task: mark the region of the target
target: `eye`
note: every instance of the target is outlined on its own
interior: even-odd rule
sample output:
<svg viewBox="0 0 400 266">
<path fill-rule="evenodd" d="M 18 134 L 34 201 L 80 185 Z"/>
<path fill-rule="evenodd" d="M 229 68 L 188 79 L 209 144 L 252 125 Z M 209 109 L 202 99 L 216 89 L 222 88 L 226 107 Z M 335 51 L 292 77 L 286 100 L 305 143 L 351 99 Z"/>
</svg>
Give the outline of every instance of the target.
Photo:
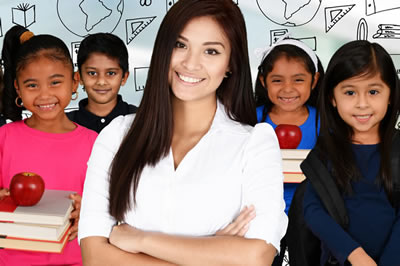
<svg viewBox="0 0 400 266">
<path fill-rule="evenodd" d="M 300 79 L 295 79 L 295 82 L 299 83 L 304 82 L 304 79 L 302 79 L 298 78 Z"/>
<path fill-rule="evenodd" d="M 186 48 L 186 45 L 183 43 L 179 41 L 176 41 L 175 46 L 175 48 Z"/>
<path fill-rule="evenodd" d="M 86 73 L 90 76 L 95 76 L 97 73 L 94 71 L 89 71 Z"/>
<path fill-rule="evenodd" d="M 379 91 L 377 90 L 371 90 L 368 92 L 372 95 L 375 95 L 379 94 Z"/>
<path fill-rule="evenodd" d="M 272 81 L 270 82 L 275 83 L 279 83 L 283 80 L 277 79 L 272 79 Z"/>
<path fill-rule="evenodd" d="M 112 71 L 108 71 L 107 74 L 109 76 L 113 76 L 117 74 L 116 72 Z"/>
<path fill-rule="evenodd" d="M 61 81 L 57 80 L 55 80 L 51 82 L 52 87 L 53 86 L 57 85 L 61 83 Z"/>
<path fill-rule="evenodd" d="M 356 93 L 354 91 L 348 90 L 347 92 L 346 90 L 344 94 L 350 96 L 352 96 Z"/>
<path fill-rule="evenodd" d="M 211 49 L 206 49 L 205 53 L 211 55 L 217 55 L 221 53 L 215 49 L 209 48 Z"/>
<path fill-rule="evenodd" d="M 37 88 L 37 84 L 35 83 L 30 83 L 26 84 L 26 87 L 30 89 L 32 89 Z"/>
</svg>

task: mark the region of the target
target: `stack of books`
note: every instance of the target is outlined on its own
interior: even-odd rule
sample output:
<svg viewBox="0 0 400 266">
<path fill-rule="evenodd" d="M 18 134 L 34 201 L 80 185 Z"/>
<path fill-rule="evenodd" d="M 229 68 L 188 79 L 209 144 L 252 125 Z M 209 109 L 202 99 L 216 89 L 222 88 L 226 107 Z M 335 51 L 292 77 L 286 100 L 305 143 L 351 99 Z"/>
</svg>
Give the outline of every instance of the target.
<svg viewBox="0 0 400 266">
<path fill-rule="evenodd" d="M 69 218 L 70 214 L 73 209 L 72 200 L 68 198 L 72 191 L 50 190 L 45 190 L 41 200 L 36 205 L 27 207 L 17 206 L 9 196 L 0 200 L 0 248 L 35 251 L 58 253 L 62 252 L 68 240 L 71 223 Z"/>
<path fill-rule="evenodd" d="M 301 170 L 300 165 L 302 162 L 307 156 L 310 151 L 309 149 L 281 149 L 282 159 L 282 165 L 284 177 L 284 182 L 287 183 L 298 183 L 302 182 L 305 178 L 305 177 Z"/>
</svg>

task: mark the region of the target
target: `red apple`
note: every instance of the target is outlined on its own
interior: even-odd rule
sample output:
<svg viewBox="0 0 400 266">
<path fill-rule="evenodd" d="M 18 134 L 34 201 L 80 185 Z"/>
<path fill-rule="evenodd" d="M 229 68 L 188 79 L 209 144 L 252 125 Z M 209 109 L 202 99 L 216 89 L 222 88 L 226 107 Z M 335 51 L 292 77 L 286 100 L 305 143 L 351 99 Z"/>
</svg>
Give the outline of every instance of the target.
<svg viewBox="0 0 400 266">
<path fill-rule="evenodd" d="M 33 206 L 39 202 L 43 194 L 45 186 L 44 182 L 41 176 L 37 174 L 28 172 L 24 172 L 14 175 L 10 184 L 10 195 L 16 205 L 27 206 Z"/>
<path fill-rule="evenodd" d="M 277 136 L 279 143 L 281 149 L 296 149 L 297 147 L 300 143 L 302 138 L 302 134 L 300 129 L 299 127 L 295 125 L 285 124 L 280 124 L 275 128 L 275 132 Z"/>
</svg>

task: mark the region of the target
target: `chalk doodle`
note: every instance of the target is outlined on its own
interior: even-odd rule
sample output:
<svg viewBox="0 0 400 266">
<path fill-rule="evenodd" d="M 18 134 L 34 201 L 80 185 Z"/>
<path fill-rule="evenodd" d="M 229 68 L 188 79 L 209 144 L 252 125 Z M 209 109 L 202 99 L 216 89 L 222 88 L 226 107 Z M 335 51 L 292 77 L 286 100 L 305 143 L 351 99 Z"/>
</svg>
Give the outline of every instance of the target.
<svg viewBox="0 0 400 266">
<path fill-rule="evenodd" d="M 325 9 L 325 31 L 327 32 L 347 14 L 355 5 L 356 4 L 351 4 L 353 5 L 343 5 L 339 6 L 327 7 Z"/>
<path fill-rule="evenodd" d="M 2 26 L 2 22 L 0 17 L 0 37 L 4 36 L 3 35 Z"/>
<path fill-rule="evenodd" d="M 75 69 L 78 68 L 77 61 L 77 57 L 79 49 L 80 44 L 79 40 L 78 42 L 71 42 L 71 53 L 72 57 L 73 65 Z"/>
<path fill-rule="evenodd" d="M 306 24 L 312 20 L 315 16 L 321 4 L 321 0 L 257 0 L 257 4 L 263 15 L 270 20 L 275 23 L 279 25 L 293 27 L 300 26 Z"/>
<path fill-rule="evenodd" d="M 152 0 L 140 0 L 140 5 L 143 6 L 150 6 L 152 4 Z"/>
<path fill-rule="evenodd" d="M 134 70 L 134 76 L 135 90 L 138 91 L 143 91 L 145 87 L 148 73 L 149 67 L 135 67 Z"/>
<path fill-rule="evenodd" d="M 378 25 L 378 29 L 377 31 L 373 36 L 374 39 L 400 39 L 400 25 L 392 24 L 380 24 Z"/>
<path fill-rule="evenodd" d="M 400 1 L 398 0 L 366 0 L 366 14 L 367 16 L 376 14 L 376 13 L 388 11 L 400 8 Z"/>
<path fill-rule="evenodd" d="M 356 39 L 359 40 L 367 40 L 368 38 L 368 25 L 365 19 L 363 18 L 362 17 L 359 21 L 357 29 L 357 34 Z"/>
<path fill-rule="evenodd" d="M 26 28 L 36 22 L 36 14 L 35 5 L 31 5 L 27 3 L 21 3 L 23 4 L 19 4 L 16 8 L 12 8 L 12 22 L 15 24 L 22 26 Z"/>
<path fill-rule="evenodd" d="M 178 0 L 166 0 L 166 8 L 167 12 L 177 1 L 178 3 Z"/>
<path fill-rule="evenodd" d="M 151 17 L 145 17 L 141 18 L 127 19 L 126 22 L 126 44 L 130 44 L 132 40 L 144 30 L 147 26 L 153 22 L 156 17 L 157 16 L 153 16 Z"/>
<path fill-rule="evenodd" d="M 310 37 L 297 37 L 289 36 L 292 38 L 299 40 L 303 42 L 307 45 L 313 50 L 316 51 L 317 49 L 317 40 L 316 36 Z M 270 45 L 272 45 L 281 37 L 287 34 L 289 30 L 285 29 L 276 29 L 270 31 Z"/>
<path fill-rule="evenodd" d="M 81 37 L 85 37 L 91 34 L 102 32 L 112 33 L 120 22 L 124 8 L 124 0 L 57 0 L 57 14 L 61 22 L 67 30 L 76 35 Z"/>
</svg>

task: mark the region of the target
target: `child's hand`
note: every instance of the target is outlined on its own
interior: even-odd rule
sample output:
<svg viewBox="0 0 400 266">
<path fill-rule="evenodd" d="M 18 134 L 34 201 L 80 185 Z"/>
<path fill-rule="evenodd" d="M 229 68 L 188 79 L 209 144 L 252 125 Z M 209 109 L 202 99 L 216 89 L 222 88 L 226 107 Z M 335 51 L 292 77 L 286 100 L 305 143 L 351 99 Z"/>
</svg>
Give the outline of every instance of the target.
<svg viewBox="0 0 400 266">
<path fill-rule="evenodd" d="M 377 266 L 377 263 L 365 252 L 363 248 L 359 247 L 352 251 L 348 257 L 348 261 L 353 265 L 366 266 Z"/>
<path fill-rule="evenodd" d="M 72 222 L 72 226 L 70 230 L 70 235 L 69 239 L 70 241 L 76 238 L 77 237 L 78 229 L 78 225 L 80 214 L 81 203 L 82 197 L 78 194 L 74 193 L 69 196 L 69 198 L 73 200 L 73 205 L 74 209 L 71 213 L 70 217 L 69 218 L 73 220 Z"/>
<path fill-rule="evenodd" d="M 11 195 L 10 194 L 9 190 L 7 188 L 4 188 L 0 189 L 0 200 L 7 196 Z"/>
<path fill-rule="evenodd" d="M 249 207 L 244 207 L 237 218 L 234 221 L 224 228 L 216 232 L 215 236 L 228 236 L 226 235 L 234 236 L 238 236 L 242 237 L 245 235 L 249 228 L 249 224 L 251 220 L 255 218 L 256 215 L 254 206 L 252 205 Z"/>
</svg>

